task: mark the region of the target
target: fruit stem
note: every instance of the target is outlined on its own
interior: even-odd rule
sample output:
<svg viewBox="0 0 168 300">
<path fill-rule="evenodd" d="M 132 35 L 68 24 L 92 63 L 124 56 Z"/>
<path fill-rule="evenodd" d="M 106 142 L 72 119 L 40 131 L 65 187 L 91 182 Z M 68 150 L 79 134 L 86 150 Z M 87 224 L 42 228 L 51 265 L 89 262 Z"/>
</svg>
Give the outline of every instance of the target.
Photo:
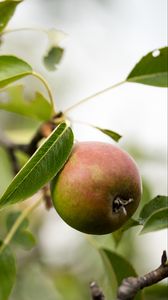
<svg viewBox="0 0 168 300">
<path fill-rule="evenodd" d="M 0 247 L 0 255 L 6 247 L 10 242 L 15 234 L 19 227 L 26 217 L 31 214 L 31 212 L 35 210 L 41 203 L 43 199 L 43 197 L 42 197 L 39 199 L 34 203 L 30 206 L 29 206 L 24 210 L 22 212 L 17 219 L 6 236 L 1 246 Z"/>
<path fill-rule="evenodd" d="M 9 29 L 2 32 L 1 35 L 11 34 L 12 33 L 26 31 L 35 31 L 47 34 L 48 33 L 47 30 L 46 30 L 42 28 L 25 27 L 24 27 L 22 28 Z"/>
<path fill-rule="evenodd" d="M 68 113 L 80 105 L 104 93 L 110 91 L 110 90 L 119 86 L 125 83 L 125 79 L 124 81 L 122 81 L 113 85 L 113 86 L 108 87 L 102 90 L 97 92 L 97 93 L 91 95 L 81 100 L 68 108 L 64 111 L 64 114 L 67 114 Z"/>
<path fill-rule="evenodd" d="M 51 90 L 47 82 L 43 76 L 42 76 L 38 73 L 34 71 L 32 71 L 31 74 L 32 75 L 39 79 L 43 84 L 45 87 L 48 93 L 51 105 L 54 112 L 55 115 L 56 113 L 56 111 L 54 107 L 54 98 L 53 98 Z"/>
</svg>

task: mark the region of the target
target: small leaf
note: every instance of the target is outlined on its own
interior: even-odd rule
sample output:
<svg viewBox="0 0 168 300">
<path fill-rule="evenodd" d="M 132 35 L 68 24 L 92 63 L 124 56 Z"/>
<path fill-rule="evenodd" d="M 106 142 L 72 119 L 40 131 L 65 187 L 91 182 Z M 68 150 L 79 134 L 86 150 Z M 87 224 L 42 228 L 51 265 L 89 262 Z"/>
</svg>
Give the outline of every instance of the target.
<svg viewBox="0 0 168 300">
<path fill-rule="evenodd" d="M 15 11 L 17 5 L 23 1 L 19 0 L 21 1 L 17 0 L 18 1 L 12 0 L 7 0 L 9 1 L 4 1 L 0 2 L 0 31 L 1 33 L 6 26 L 13 15 Z"/>
<path fill-rule="evenodd" d="M 139 216 L 143 223 L 151 214 L 152 214 L 158 210 L 162 208 L 166 208 L 167 207 L 168 209 L 168 197 L 166 196 L 158 196 L 156 197 L 150 201 L 145 205 L 144 206 L 141 211 Z"/>
<path fill-rule="evenodd" d="M 105 272 L 104 281 L 103 291 L 104 291 L 107 298 L 108 299 L 114 299 L 117 291 L 117 282 L 116 278 L 115 273 L 107 256 L 104 250 L 105 249 L 99 248 L 99 252 L 101 257 Z"/>
<path fill-rule="evenodd" d="M 36 192 L 55 176 L 60 170 L 63 166 L 67 159 L 71 151 L 73 143 L 73 134 L 71 129 L 64 123 L 58 126 L 38 149 L 15 177 L 5 192 L 0 199 L 0 206 L 1 208 L 7 205 L 22 201 L 31 196 Z"/>
<path fill-rule="evenodd" d="M 134 82 L 149 85 L 161 87 L 168 87 L 168 58 L 167 60 L 168 54 L 168 47 L 166 47 L 151 52 L 149 53 L 140 60 L 136 65 L 128 76 L 126 80 L 128 82 Z"/>
<path fill-rule="evenodd" d="M 7 216 L 6 221 L 6 226 L 8 231 L 10 230 L 16 221 L 19 216 L 20 216 L 21 212 L 19 211 L 14 211 L 10 212 Z M 24 229 L 26 229 L 27 228 L 29 223 L 28 219 L 24 219 L 23 221 L 18 228 L 16 232 L 16 233 L 21 230 Z"/>
<path fill-rule="evenodd" d="M 16 56 L 1 55 L 0 58 L 0 88 L 1 88 L 21 78 L 31 74 L 32 73 L 32 69 L 31 66 L 24 61 L 19 58 L 15 57 Z"/>
<path fill-rule="evenodd" d="M 118 245 L 121 241 L 122 238 L 125 231 L 133 227 L 141 225 L 139 222 L 140 221 L 135 220 L 131 218 L 121 227 L 121 228 L 116 231 L 112 233 L 112 235 L 114 239 L 116 246 L 118 246 Z"/>
<path fill-rule="evenodd" d="M 168 228 L 168 207 L 166 208 L 162 208 L 153 213 L 149 218 L 147 218 L 144 224 L 143 228 L 140 233 L 141 234 L 142 234 L 146 233 L 160 230 L 166 228 Z"/>
<path fill-rule="evenodd" d="M 116 275 L 117 281 L 119 286 L 124 278 L 132 276 L 137 277 L 137 275 L 135 271 L 131 265 L 126 259 L 119 255 L 114 252 L 111 251 L 107 249 L 102 249 L 105 253 L 108 258 L 113 269 Z"/>
<path fill-rule="evenodd" d="M 47 53 L 43 59 L 44 64 L 46 68 L 50 71 L 52 71 L 56 70 L 57 66 L 60 62 L 62 58 L 64 51 L 64 50 L 61 46 L 60 48 L 60 44 L 62 41 L 66 36 L 66 34 L 62 31 L 52 28 L 52 29 L 45 31 L 47 33 L 48 37 L 48 42 L 49 44 Z"/>
<path fill-rule="evenodd" d="M 36 244 L 36 240 L 34 236 L 30 231 L 26 230 L 22 230 L 17 234 L 16 235 L 14 239 L 15 242 L 20 245 L 23 249 L 27 250 L 31 250 Z"/>
<path fill-rule="evenodd" d="M 0 255 L 0 300 L 8 300 L 14 284 L 15 283 L 16 273 L 15 260 L 13 255 L 9 247 L 7 245 Z"/>
<path fill-rule="evenodd" d="M 98 130 L 107 135 L 115 141 L 118 142 L 122 136 L 119 134 L 115 132 L 108 129 L 104 129 L 94 126 L 94 128 L 98 129 Z"/>
<path fill-rule="evenodd" d="M 121 284 L 122 280 L 128 277 L 137 277 L 137 274 L 132 266 L 126 259 L 119 255 L 107 249 L 102 249 L 103 253 L 104 252 L 108 259 L 114 272 L 115 273 L 118 285 L 119 287 Z M 141 292 L 137 294 L 135 298 L 137 300 L 141 300 L 142 298 L 142 294 Z"/>
<path fill-rule="evenodd" d="M 36 119 L 43 120 L 48 120 L 51 118 L 52 114 L 52 107 L 51 105 L 41 93 L 37 92 L 36 93 L 33 99 L 26 99 L 26 97 L 23 85 L 19 85 L 17 86 L 12 86 L 5 89 L 0 93 L 0 109 L 20 114 L 29 117 Z"/>
<path fill-rule="evenodd" d="M 12 241 L 16 244 L 18 244 L 26 250 L 29 250 L 35 246 L 36 242 L 36 240 L 32 233 L 28 230 L 27 231 L 28 223 L 29 225 L 28 219 L 24 219 L 23 221 L 18 228 L 12 239 Z M 6 223 L 8 231 L 11 229 L 14 224 L 21 213 L 20 211 L 15 211 L 17 212 L 11 212 L 7 217 Z"/>
<path fill-rule="evenodd" d="M 52 71 L 56 70 L 57 66 L 60 62 L 63 56 L 64 50 L 64 49 L 58 46 L 53 46 L 55 47 L 50 48 L 47 54 L 46 55 L 43 59 L 45 67 L 50 71 Z"/>
</svg>

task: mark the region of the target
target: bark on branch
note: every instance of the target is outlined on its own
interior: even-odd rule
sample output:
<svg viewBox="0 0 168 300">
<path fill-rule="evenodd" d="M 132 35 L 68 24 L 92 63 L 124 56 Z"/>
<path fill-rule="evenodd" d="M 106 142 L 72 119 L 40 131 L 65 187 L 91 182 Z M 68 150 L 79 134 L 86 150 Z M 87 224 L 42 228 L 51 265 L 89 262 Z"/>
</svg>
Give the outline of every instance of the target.
<svg viewBox="0 0 168 300">
<path fill-rule="evenodd" d="M 94 300 L 105 300 L 105 299 L 104 295 L 102 291 L 99 287 L 96 282 L 92 282 L 90 285 L 91 292 L 92 298 Z"/>
<path fill-rule="evenodd" d="M 129 277 L 123 280 L 121 284 L 118 289 L 117 295 L 117 299 L 115 300 L 133 300 L 138 292 L 144 288 L 152 285 L 155 284 L 168 277 L 168 264 L 166 251 L 163 251 L 163 253 L 161 259 L 161 264 L 158 268 L 151 272 L 146 274 L 146 275 L 138 277 Z M 93 283 L 90 285 L 91 291 L 91 295 L 93 300 L 105 300 L 104 296 L 101 296 L 102 291 L 100 289 L 97 284 Z M 95 284 L 96 288 L 92 288 L 92 284 L 94 286 Z M 99 295 L 99 298 L 95 298 L 98 297 L 95 295 Z"/>
</svg>

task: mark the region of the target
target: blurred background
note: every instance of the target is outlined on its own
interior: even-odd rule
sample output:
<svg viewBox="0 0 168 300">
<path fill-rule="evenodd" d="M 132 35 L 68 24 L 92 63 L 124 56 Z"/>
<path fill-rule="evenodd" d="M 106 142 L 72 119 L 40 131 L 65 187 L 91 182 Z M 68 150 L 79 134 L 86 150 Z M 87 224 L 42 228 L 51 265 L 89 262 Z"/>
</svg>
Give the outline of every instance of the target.
<svg viewBox="0 0 168 300">
<path fill-rule="evenodd" d="M 0 50 L 0 54 L 15 54 L 28 62 L 47 79 L 53 93 L 57 110 L 63 111 L 80 100 L 101 90 L 125 79 L 131 70 L 141 57 L 153 50 L 163 47 L 167 44 L 167 1 L 149 0 L 134 1 L 108 0 L 60 0 L 35 0 L 26 0 L 19 5 L 13 18 L 7 27 L 11 29 L 27 27 L 36 28 L 55 28 L 66 34 L 60 45 L 66 49 L 62 60 L 56 71 L 52 72 L 46 71 L 41 59 L 48 48 L 48 38 L 42 33 L 35 31 L 22 31 L 4 36 Z M 50 300 L 55 299 L 62 300 L 89 299 L 89 293 L 88 286 L 90 281 L 97 280 L 103 286 L 107 284 L 100 257 L 91 245 L 89 238 L 66 225 L 59 217 L 53 209 L 46 211 L 42 207 L 32 216 L 31 225 L 37 237 L 37 246 L 29 253 L 21 251 L 18 256 L 18 281 L 11 300 Z M 136 159 L 142 175 L 144 184 L 144 202 L 159 194 L 163 195 L 167 194 L 167 95 L 165 89 L 131 83 L 127 83 L 122 86 L 108 92 L 78 107 L 69 113 L 69 117 L 73 120 L 84 122 L 119 132 L 123 137 L 120 142 L 120 146 L 127 150 Z M 156 267 L 159 263 L 162 250 L 167 248 L 167 230 L 138 236 L 139 229 L 134 229 L 131 234 L 125 234 L 117 251 L 130 259 L 139 274 L 143 274 Z M 26 142 L 40 123 L 6 112 L 0 111 L 0 128 L 8 133 L 15 140 Z M 96 140 L 112 142 L 108 137 L 85 125 L 74 122 L 73 127 L 76 140 Z M 10 181 L 12 177 L 8 159 L 4 151 L 0 148 L 0 167 L 2 176 L 0 184 L 1 193 Z M 35 78 L 27 78 L 23 81 L 29 94 L 38 89 L 45 93 L 40 83 Z M 102 237 L 94 237 L 95 243 L 114 249 L 114 242 L 110 234 Z"/>
</svg>

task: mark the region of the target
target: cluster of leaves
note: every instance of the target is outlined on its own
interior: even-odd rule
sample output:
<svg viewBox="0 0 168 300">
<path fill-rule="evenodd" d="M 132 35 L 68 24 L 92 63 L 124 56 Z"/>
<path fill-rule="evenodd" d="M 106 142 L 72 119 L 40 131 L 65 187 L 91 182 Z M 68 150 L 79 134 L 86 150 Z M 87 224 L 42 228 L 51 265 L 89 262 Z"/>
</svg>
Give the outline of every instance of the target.
<svg viewBox="0 0 168 300">
<path fill-rule="evenodd" d="M 14 178 L 0 199 L 0 209 L 12 204 L 20 202 L 32 196 L 55 176 L 64 165 L 70 154 L 73 144 L 73 133 L 70 127 L 65 123 L 61 123 L 51 134 L 28 161 Z M 17 57 L 6 55 L 0 55 L 0 109 L 20 114 L 28 117 L 37 119 L 43 122 L 52 118 L 55 113 L 52 104 L 41 93 L 37 92 L 31 101 L 27 101 L 24 91 L 24 85 L 19 85 L 7 86 L 10 84 L 24 77 L 35 74 L 34 70 L 28 63 Z M 132 82 L 161 87 L 168 87 L 167 68 L 167 60 L 168 48 L 166 47 L 149 53 L 141 59 L 126 78 L 124 82 Z M 142 207 L 139 217 L 129 220 L 127 224 L 112 235 L 117 246 L 122 238 L 125 231 L 136 226 L 142 226 L 141 234 L 162 229 L 167 227 L 168 203 L 168 198 L 165 196 L 158 196 Z M 14 284 L 16 275 L 15 259 L 8 244 L 6 246 L 2 240 L 0 247 L 0 300 L 7 300 Z M 124 258 L 112 251 L 104 248 L 100 248 L 99 252 L 107 272 L 109 280 L 109 288 L 115 273 L 116 286 L 120 285 L 122 279 L 128 276 L 138 276 L 133 268 Z M 12 243 L 16 243 L 21 246 L 27 249 L 31 249 L 35 244 L 35 239 L 28 229 L 28 220 L 26 219 L 20 224 L 12 238 Z M 0 34 L 3 35 L 6 27 L 16 8 L 22 1 L 2 1 L 0 4 Z M 62 57 L 63 49 L 55 46 L 50 48 L 47 54 L 44 58 L 45 65 L 51 70 L 55 69 L 55 64 L 59 63 Z M 12 212 L 7 218 L 7 231 L 10 232 L 20 215 L 20 212 Z M 94 126 L 99 130 L 110 137 L 115 141 L 119 141 L 120 135 L 110 130 L 101 128 Z M 109 293 L 110 296 L 114 296 L 114 286 Z M 141 293 L 135 298 L 139 300 L 143 298 Z"/>
</svg>

